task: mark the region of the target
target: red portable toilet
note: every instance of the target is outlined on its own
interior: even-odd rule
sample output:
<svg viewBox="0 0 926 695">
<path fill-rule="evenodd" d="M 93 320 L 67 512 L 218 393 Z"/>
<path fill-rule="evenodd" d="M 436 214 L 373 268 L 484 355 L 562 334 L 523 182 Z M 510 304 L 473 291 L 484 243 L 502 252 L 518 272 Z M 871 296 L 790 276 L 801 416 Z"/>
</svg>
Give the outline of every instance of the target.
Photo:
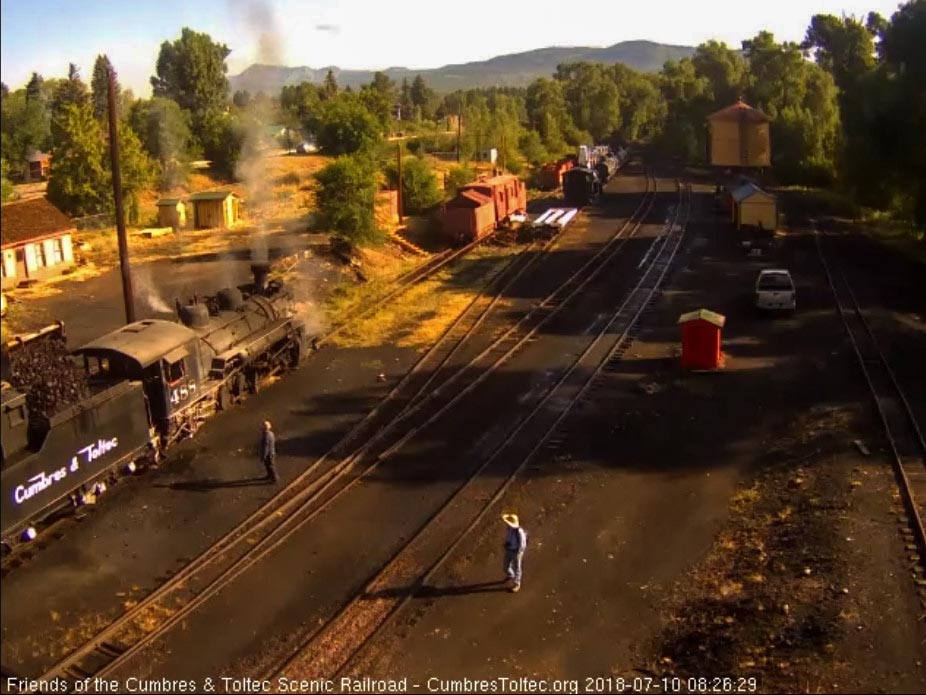
<svg viewBox="0 0 926 695">
<path fill-rule="evenodd" d="M 722 362 L 721 343 L 721 330 L 725 322 L 725 316 L 705 309 L 695 311 L 684 314 L 679 318 L 678 322 L 682 327 L 682 367 L 688 369 L 710 370 L 719 368 Z"/>
</svg>

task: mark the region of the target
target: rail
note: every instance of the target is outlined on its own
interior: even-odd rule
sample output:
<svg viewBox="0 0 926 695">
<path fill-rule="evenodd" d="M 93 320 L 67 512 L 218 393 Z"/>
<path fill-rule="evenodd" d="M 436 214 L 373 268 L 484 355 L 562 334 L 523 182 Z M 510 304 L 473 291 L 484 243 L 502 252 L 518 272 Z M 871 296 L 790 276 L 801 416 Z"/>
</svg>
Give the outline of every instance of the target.
<svg viewBox="0 0 926 695">
<path fill-rule="evenodd" d="M 892 463 L 905 510 L 909 518 L 921 558 L 926 558 L 926 530 L 923 525 L 926 514 L 926 442 L 909 402 L 871 328 L 843 269 L 828 261 L 820 231 L 815 229 L 814 234 L 817 251 L 850 343 L 873 400 L 891 452 Z"/>
<path fill-rule="evenodd" d="M 478 305 L 478 296 L 463 313 L 473 309 L 472 327 L 460 330 L 460 317 L 383 401 L 326 454 L 315 462 L 274 498 L 194 560 L 176 575 L 40 677 L 47 680 L 54 677 L 85 678 L 89 675 L 103 677 L 140 651 L 276 547 L 353 485 L 360 476 L 347 481 L 344 476 L 354 464 L 412 411 L 418 412 L 429 398 L 416 400 L 432 383 L 435 372 L 409 396 L 404 392 L 430 361 L 443 364 L 483 321 L 505 291 L 539 256 L 535 253 L 526 263 L 514 263 L 504 275 L 492 300 Z M 573 297 L 600 272 L 619 249 L 613 242 L 620 239 L 630 224 L 630 219 L 600 251 L 565 283 Z M 312 479 L 325 462 L 373 427 L 374 422 L 381 427 L 360 450 L 350 454 L 331 469 Z M 157 613 L 157 607 L 169 599 L 176 610 L 166 620 L 161 619 L 155 629 L 139 634 L 138 625 Z M 436 358 L 452 334 L 462 330 L 463 335 L 449 354 Z M 647 192 L 634 214 L 638 215 L 648 201 L 644 217 L 652 206 L 654 192 Z M 403 399 L 408 404 L 383 425 L 382 420 L 390 405 L 401 407 Z M 549 304 L 533 310 L 549 317 L 557 312 L 564 300 L 555 307 Z M 521 345 L 540 328 L 541 322 L 517 343 Z M 242 544 L 245 552 L 235 557 L 230 551 Z M 443 413 L 457 402 L 457 397 L 443 407 Z M 575 279 L 580 273 L 588 274 L 584 283 Z M 491 346 L 477 356 L 477 360 L 491 352 Z M 455 258 L 473 245 L 453 252 Z M 374 461 L 374 465 L 386 457 L 387 451 Z M 496 365 L 514 353 L 512 348 Z M 560 295 L 561 286 L 547 300 Z M 555 243 L 555 239 L 542 248 L 547 250 Z M 459 372 L 438 388 L 444 388 Z M 92 663 L 95 667 L 83 667 L 83 662 Z M 596 260 L 601 264 L 588 271 Z M 440 261 L 449 262 L 449 254 Z M 339 481 L 348 483 L 338 488 Z"/>
<path fill-rule="evenodd" d="M 393 557 L 367 585 L 363 593 L 353 599 L 302 644 L 295 654 L 267 677 L 300 678 L 338 677 L 446 562 L 465 539 L 501 500 L 516 478 L 551 438 L 576 403 L 580 401 L 603 369 L 621 355 L 638 321 L 657 293 L 682 242 L 690 211 L 690 189 L 679 186 L 679 205 L 659 250 L 636 285 L 583 352 L 519 425 L 505 439 L 488 459 L 474 471 L 464 484 Z M 688 191 L 685 221 L 680 224 L 684 191 Z M 593 371 L 587 376 L 583 368 L 591 365 Z M 520 454 L 516 451 L 519 446 L 527 452 Z"/>
</svg>

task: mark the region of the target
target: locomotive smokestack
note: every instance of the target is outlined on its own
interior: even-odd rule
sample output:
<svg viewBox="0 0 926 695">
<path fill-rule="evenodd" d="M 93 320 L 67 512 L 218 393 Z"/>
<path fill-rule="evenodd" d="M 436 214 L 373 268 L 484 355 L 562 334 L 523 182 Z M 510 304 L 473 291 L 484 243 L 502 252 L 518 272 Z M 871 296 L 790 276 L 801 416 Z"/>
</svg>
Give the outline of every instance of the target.
<svg viewBox="0 0 926 695">
<path fill-rule="evenodd" d="M 265 290 L 267 277 L 270 271 L 270 264 L 265 262 L 251 264 L 251 269 L 254 279 L 255 291 L 260 294 L 263 294 Z"/>
</svg>

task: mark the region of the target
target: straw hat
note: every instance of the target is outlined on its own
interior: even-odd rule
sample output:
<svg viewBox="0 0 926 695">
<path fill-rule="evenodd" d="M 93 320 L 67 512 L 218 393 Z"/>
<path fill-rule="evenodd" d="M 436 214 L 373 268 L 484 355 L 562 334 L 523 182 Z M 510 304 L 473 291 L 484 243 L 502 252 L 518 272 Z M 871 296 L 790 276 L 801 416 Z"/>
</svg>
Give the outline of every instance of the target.
<svg viewBox="0 0 926 695">
<path fill-rule="evenodd" d="M 503 513 L 500 518 L 508 525 L 513 528 L 519 528 L 519 520 L 517 514 L 511 513 Z"/>
</svg>

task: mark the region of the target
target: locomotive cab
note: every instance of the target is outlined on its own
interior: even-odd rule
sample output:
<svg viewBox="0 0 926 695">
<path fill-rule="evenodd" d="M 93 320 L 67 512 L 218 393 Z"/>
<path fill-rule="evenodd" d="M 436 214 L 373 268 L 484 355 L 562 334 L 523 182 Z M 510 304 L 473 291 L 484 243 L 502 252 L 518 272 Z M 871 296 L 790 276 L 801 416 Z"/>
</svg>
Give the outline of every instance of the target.
<svg viewBox="0 0 926 695">
<path fill-rule="evenodd" d="M 167 423 L 175 410 L 194 400 L 199 391 L 203 376 L 198 355 L 199 347 L 196 333 L 185 326 L 171 322 L 158 320 L 144 320 L 127 325 L 76 350 L 75 355 L 82 357 L 92 385 L 102 386 L 124 380 L 142 382 L 152 421 L 158 423 Z"/>
</svg>

